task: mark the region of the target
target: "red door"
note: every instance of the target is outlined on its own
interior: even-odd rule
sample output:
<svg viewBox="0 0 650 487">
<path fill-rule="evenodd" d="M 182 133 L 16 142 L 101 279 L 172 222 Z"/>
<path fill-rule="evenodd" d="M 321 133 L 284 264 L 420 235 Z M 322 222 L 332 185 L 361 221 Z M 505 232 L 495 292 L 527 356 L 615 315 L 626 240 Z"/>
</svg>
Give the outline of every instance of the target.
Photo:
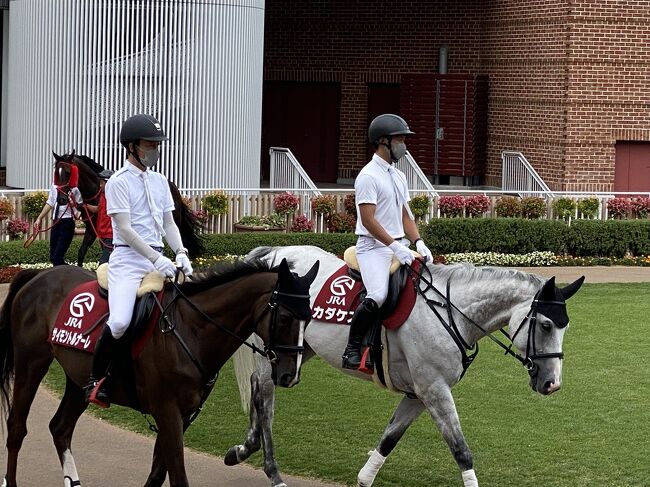
<svg viewBox="0 0 650 487">
<path fill-rule="evenodd" d="M 336 183 L 338 174 L 339 115 L 340 109 L 340 83 L 292 82 L 276 82 L 268 81 L 264 83 L 263 102 L 262 143 L 262 179 L 269 180 L 269 147 L 288 147 L 314 182 Z"/>
<path fill-rule="evenodd" d="M 650 142 L 616 142 L 615 180 L 614 183 L 614 191 L 629 192 L 650 192 Z"/>
</svg>

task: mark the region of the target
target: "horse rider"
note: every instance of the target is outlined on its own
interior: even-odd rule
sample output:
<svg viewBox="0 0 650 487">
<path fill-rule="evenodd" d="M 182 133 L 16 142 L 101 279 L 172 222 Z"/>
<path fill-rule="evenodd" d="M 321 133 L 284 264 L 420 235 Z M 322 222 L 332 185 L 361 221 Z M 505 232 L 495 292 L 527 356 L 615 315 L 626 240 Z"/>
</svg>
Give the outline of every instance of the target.
<svg viewBox="0 0 650 487">
<path fill-rule="evenodd" d="M 123 165 L 106 183 L 105 190 L 107 213 L 112 219 L 114 249 L 110 257 L 108 274 L 109 290 L 109 315 L 106 326 L 96 345 L 91 376 L 85 389 L 87 400 L 105 408 L 110 405 L 109 388 L 103 384 L 118 341 L 125 333 L 130 323 L 138 288 L 143 277 L 155 269 L 166 278 L 174 278 L 178 266 L 186 276 L 192 275 L 192 267 L 178 229 L 172 217 L 174 205 L 167 179 L 161 174 L 152 170 L 159 160 L 159 146 L 161 142 L 168 140 L 158 120 L 150 115 L 138 114 L 129 118 L 123 123 L 120 133 L 120 143 L 126 148 L 127 158 Z M 176 256 L 175 263 L 163 255 L 163 237 Z"/>
<path fill-rule="evenodd" d="M 384 114 L 377 117 L 369 124 L 368 136 L 375 149 L 372 159 L 359 173 L 354 183 L 357 215 L 356 232 L 358 236 L 356 251 L 361 274 L 367 293 L 351 319 L 348 342 L 342 357 L 342 367 L 346 369 L 358 369 L 361 364 L 361 343 L 370 326 L 378 319 L 379 311 L 387 296 L 389 283 L 390 265 L 394 255 L 402 265 L 413 263 L 414 256 L 408 247 L 414 241 L 418 252 L 425 260 L 432 260 L 432 254 L 421 238 L 408 203 L 410 199 L 405 175 L 392 165 L 406 154 L 405 137 L 413 133 L 403 118 L 393 114 Z"/>
<path fill-rule="evenodd" d="M 109 169 L 105 169 L 98 174 L 100 179 L 99 183 L 100 187 L 98 201 L 97 205 L 86 204 L 86 207 L 90 212 L 98 214 L 95 223 L 95 229 L 97 237 L 100 241 L 101 249 L 101 254 L 99 260 L 99 265 L 108 262 L 113 248 L 112 240 L 113 235 L 111 218 L 108 216 L 106 206 L 105 185 L 108 180 L 115 172 Z"/>
</svg>

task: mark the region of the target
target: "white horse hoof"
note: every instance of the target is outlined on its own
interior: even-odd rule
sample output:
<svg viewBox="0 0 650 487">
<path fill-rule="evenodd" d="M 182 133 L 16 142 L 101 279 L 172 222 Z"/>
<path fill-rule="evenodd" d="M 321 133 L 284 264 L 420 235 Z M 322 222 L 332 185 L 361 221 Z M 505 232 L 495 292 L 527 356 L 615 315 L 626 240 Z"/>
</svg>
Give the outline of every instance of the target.
<svg viewBox="0 0 650 487">
<path fill-rule="evenodd" d="M 282 482 L 282 483 L 272 486 L 274 487 L 288 487 L 286 483 Z"/>
</svg>

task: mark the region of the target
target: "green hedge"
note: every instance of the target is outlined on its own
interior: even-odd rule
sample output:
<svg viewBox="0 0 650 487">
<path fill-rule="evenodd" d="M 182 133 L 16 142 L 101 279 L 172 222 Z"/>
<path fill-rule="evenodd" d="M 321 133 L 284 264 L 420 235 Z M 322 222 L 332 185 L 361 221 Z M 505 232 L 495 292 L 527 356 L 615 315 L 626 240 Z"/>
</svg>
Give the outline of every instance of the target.
<svg viewBox="0 0 650 487">
<path fill-rule="evenodd" d="M 650 254 L 650 220 L 574 220 L 570 226 L 560 220 L 532 220 L 512 218 L 470 219 L 453 218 L 449 219 L 433 219 L 421 228 L 422 235 L 434 254 L 442 254 L 464 252 L 495 252 L 521 254 L 537 251 L 551 251 L 558 255 L 567 254 L 582 257 L 589 256 L 622 257 L 628 252 L 636 256 Z"/>
<path fill-rule="evenodd" d="M 566 254 L 578 257 L 623 257 L 629 252 L 632 256 L 650 255 L 650 220 L 576 220 L 570 226 L 559 220 L 534 220 L 511 218 L 443 218 L 432 220 L 421 227 L 421 234 L 434 254 L 442 254 L 466 252 L 493 252 L 523 254 L 538 251 L 550 251 L 558 255 Z M 345 249 L 355 243 L 357 237 L 352 234 L 274 233 L 253 233 L 213 234 L 205 236 L 206 252 L 205 256 L 242 255 L 259 246 L 314 245 L 340 256 Z M 25 263 L 49 262 L 49 241 L 37 241 L 25 250 L 22 240 L 0 243 L 0 267 Z M 81 238 L 76 236 L 66 256 L 66 261 L 75 262 Z M 86 255 L 86 261 L 98 260 L 100 249 L 96 242 Z"/>
</svg>

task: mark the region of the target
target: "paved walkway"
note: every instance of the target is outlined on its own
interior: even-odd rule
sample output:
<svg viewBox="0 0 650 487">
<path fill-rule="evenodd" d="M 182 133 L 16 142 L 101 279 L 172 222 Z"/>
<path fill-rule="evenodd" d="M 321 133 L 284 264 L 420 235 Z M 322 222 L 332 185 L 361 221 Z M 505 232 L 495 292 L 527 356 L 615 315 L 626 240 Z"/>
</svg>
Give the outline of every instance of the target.
<svg viewBox="0 0 650 487">
<path fill-rule="evenodd" d="M 73 451 L 84 486 L 107 486 L 107 479 L 111 478 L 110 485 L 137 486 L 143 484 L 148 474 L 153 447 L 153 439 L 114 427 L 85 413 L 81 418 L 75 432 Z M 47 425 L 58 404 L 58 399 L 42 388 L 37 395 L 28 422 L 29 433 L 24 443 L 19 462 L 19 484 L 29 486 L 62 485 L 62 474 Z M 225 467 L 221 458 L 206 455 L 186 449 L 185 456 L 190 484 L 195 487 L 233 486 L 268 487 L 270 483 L 262 471 L 248 466 Z M 535 267 L 518 269 L 549 277 L 555 275 L 558 282 L 569 283 L 584 274 L 588 283 L 624 282 L 650 282 L 650 268 L 634 267 Z M 285 477 L 286 482 L 292 487 L 323 487 L 332 485 L 293 477 Z M 6 458 L 6 449 L 0 446 L 0 469 L 4 469 Z M 8 286 L 0 283 L 0 301 L 4 301 Z"/>
</svg>

